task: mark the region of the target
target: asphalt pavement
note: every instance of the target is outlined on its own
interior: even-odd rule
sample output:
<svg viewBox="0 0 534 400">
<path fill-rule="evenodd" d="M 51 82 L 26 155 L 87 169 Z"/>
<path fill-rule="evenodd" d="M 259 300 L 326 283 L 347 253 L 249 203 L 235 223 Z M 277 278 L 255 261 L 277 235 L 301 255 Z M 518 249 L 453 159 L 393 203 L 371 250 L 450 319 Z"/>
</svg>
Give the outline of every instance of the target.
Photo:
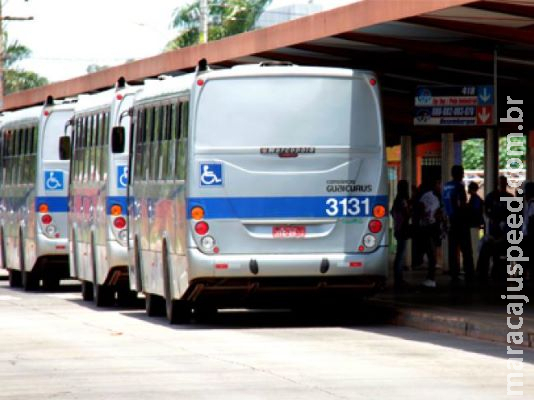
<svg viewBox="0 0 534 400">
<path fill-rule="evenodd" d="M 190 324 L 169 326 L 164 318 L 149 318 L 139 307 L 97 309 L 90 303 L 82 302 L 77 285 L 65 285 L 56 293 L 29 293 L 8 288 L 7 281 L 0 281 L 0 399 L 233 399 L 396 399 L 448 399 L 506 399 L 506 345 L 383 324 L 373 312 L 366 312 L 365 304 L 350 315 L 320 314 L 297 314 L 286 311 L 263 311 L 231 310 Z M 534 398 L 534 351 L 524 349 L 524 398 Z"/>
</svg>

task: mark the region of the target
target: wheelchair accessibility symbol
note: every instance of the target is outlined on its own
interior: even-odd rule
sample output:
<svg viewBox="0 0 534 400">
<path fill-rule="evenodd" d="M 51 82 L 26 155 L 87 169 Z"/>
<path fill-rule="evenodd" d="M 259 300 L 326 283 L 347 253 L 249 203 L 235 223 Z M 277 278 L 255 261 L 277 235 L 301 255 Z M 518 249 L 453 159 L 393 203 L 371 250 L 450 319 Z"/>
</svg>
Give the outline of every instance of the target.
<svg viewBox="0 0 534 400">
<path fill-rule="evenodd" d="M 128 166 L 122 165 L 124 166 L 118 166 L 117 169 L 117 186 L 119 189 L 123 189 L 127 187 L 128 183 Z"/>
<path fill-rule="evenodd" d="M 50 191 L 59 191 L 64 189 L 64 175 L 63 171 L 45 171 L 45 190 Z"/>
<path fill-rule="evenodd" d="M 200 176 L 201 186 L 222 186 L 223 182 L 222 173 L 222 164 L 218 163 L 209 163 L 204 164 L 200 164 L 201 174 Z"/>
</svg>

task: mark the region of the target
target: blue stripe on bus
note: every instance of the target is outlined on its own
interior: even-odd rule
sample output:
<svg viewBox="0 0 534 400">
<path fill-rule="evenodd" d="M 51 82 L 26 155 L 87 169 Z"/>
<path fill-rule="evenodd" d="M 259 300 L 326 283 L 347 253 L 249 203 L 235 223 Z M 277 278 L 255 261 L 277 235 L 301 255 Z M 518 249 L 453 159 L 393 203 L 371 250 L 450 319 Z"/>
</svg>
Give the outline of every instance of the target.
<svg viewBox="0 0 534 400">
<path fill-rule="evenodd" d="M 120 213 L 124 216 L 127 215 L 128 209 L 128 197 L 126 196 L 108 196 L 106 200 L 106 213 L 107 215 L 111 215 L 111 207 L 116 204 L 120 205 L 122 209 L 122 213 Z"/>
<path fill-rule="evenodd" d="M 191 209 L 196 206 L 201 206 L 205 212 L 205 218 L 218 219 L 228 219 L 235 218 L 239 219 L 258 218 L 341 218 L 370 217 L 374 206 L 379 205 L 388 206 L 388 197 L 384 195 L 371 196 L 328 196 L 306 197 L 245 197 L 189 198 L 187 218 L 190 219 Z M 369 199 L 370 204 L 366 205 L 365 199 Z"/>
<path fill-rule="evenodd" d="M 35 211 L 38 212 L 40 204 L 47 204 L 48 206 L 49 212 L 69 212 L 69 201 L 68 197 L 64 196 L 60 197 L 54 196 L 40 196 L 36 197 L 35 204 Z"/>
</svg>

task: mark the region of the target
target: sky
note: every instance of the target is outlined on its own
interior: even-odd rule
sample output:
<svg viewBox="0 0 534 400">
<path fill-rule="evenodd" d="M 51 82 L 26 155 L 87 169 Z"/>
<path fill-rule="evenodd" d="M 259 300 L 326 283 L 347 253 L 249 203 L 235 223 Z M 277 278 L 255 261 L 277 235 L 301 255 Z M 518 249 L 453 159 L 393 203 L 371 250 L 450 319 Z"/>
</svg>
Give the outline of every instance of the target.
<svg viewBox="0 0 534 400">
<path fill-rule="evenodd" d="M 3 0 L 3 16 L 22 17 L 33 16 L 33 21 L 4 21 L 4 28 L 8 33 L 10 41 L 18 40 L 32 51 L 31 57 L 19 63 L 19 67 L 36 72 L 46 77 L 52 82 L 84 75 L 89 64 L 110 65 L 123 64 L 126 60 L 144 58 L 161 53 L 168 41 L 177 36 L 177 30 L 170 27 L 174 10 L 190 2 L 190 0 L 88 0 Z M 355 0 L 313 0 L 329 9 Z M 291 4 L 308 3 L 308 0 L 273 0 L 268 9 Z"/>
</svg>

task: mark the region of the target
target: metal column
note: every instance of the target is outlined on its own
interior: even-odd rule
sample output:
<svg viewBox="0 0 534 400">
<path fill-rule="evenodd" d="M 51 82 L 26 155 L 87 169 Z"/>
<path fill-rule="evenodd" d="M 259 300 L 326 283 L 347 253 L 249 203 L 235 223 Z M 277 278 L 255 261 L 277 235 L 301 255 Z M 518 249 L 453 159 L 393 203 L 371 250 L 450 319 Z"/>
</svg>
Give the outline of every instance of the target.
<svg viewBox="0 0 534 400">
<path fill-rule="evenodd" d="M 442 189 L 443 185 L 452 179 L 451 174 L 451 169 L 454 164 L 454 133 L 444 133 L 440 136 L 442 136 L 441 150 L 441 171 Z M 448 254 L 448 240 L 446 236 L 442 242 L 442 254 L 443 266 L 448 269 L 449 265 Z"/>
</svg>

